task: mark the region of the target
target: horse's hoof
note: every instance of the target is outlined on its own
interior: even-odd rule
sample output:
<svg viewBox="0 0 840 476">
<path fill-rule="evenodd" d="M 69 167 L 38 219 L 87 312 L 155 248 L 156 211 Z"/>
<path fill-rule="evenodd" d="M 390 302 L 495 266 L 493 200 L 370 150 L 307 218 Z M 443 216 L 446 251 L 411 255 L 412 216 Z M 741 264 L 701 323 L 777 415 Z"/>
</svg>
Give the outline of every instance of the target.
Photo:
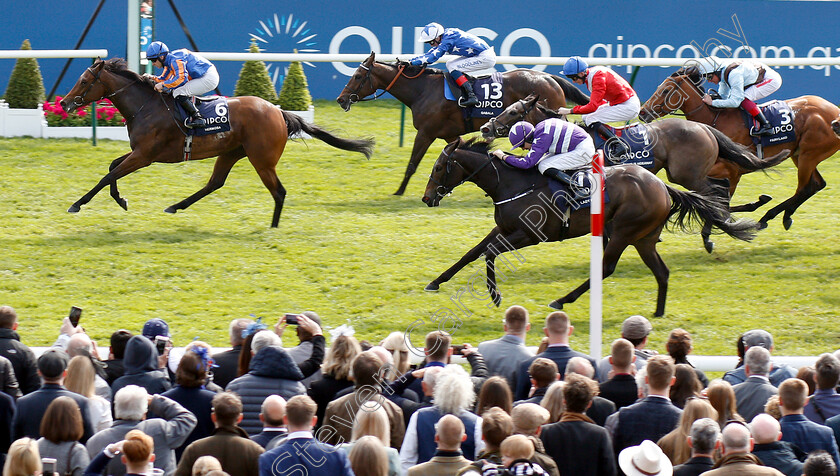
<svg viewBox="0 0 840 476">
<path fill-rule="evenodd" d="M 402 196 L 404 193 L 404 191 L 398 190 L 392 195 L 397 196 Z"/>
<path fill-rule="evenodd" d="M 77 213 L 79 212 L 81 208 L 79 205 L 75 204 L 74 204 L 68 209 L 68 213 Z"/>
<path fill-rule="evenodd" d="M 497 293 L 496 293 L 492 295 L 492 300 L 496 307 L 499 307 L 502 301 L 502 297 L 501 294 Z"/>
<path fill-rule="evenodd" d="M 768 195 L 764 194 L 759 195 L 758 203 L 759 205 L 763 205 L 771 201 L 772 197 Z"/>
<path fill-rule="evenodd" d="M 165 209 L 164 212 L 172 214 L 176 213 L 177 210 L 173 207 L 175 206 L 170 206 Z"/>
<path fill-rule="evenodd" d="M 793 221 L 791 217 L 784 217 L 783 220 L 783 225 L 785 230 L 789 230 L 792 225 Z"/>
<path fill-rule="evenodd" d="M 123 199 L 121 199 L 117 201 L 118 204 L 122 209 L 126 211 L 128 210 L 127 205 L 127 200 Z"/>
<path fill-rule="evenodd" d="M 710 241 L 706 241 L 705 243 L 704 241 L 704 247 L 706 251 L 710 254 L 713 252 L 714 248 L 714 243 Z"/>
<path fill-rule="evenodd" d="M 439 289 L 439 285 L 434 283 L 429 283 L 424 289 L 424 291 L 431 292 L 437 292 Z"/>
<path fill-rule="evenodd" d="M 757 225 L 757 230 L 763 230 L 767 228 L 767 222 L 763 221 L 759 221 Z"/>
<path fill-rule="evenodd" d="M 558 300 L 557 300 L 550 302 L 549 307 L 550 307 L 557 310 L 562 310 L 563 308 L 563 303 Z"/>
<path fill-rule="evenodd" d="M 655 314 L 654 312 L 654 317 L 662 317 L 664 316 L 664 312 L 656 312 Z"/>
</svg>

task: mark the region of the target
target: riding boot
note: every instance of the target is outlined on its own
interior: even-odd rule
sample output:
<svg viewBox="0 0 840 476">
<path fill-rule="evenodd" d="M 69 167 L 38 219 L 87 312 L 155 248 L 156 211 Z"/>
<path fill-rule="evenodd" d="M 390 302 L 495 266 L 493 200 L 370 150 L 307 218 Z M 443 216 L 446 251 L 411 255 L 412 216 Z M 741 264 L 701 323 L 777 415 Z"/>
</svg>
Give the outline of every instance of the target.
<svg viewBox="0 0 840 476">
<path fill-rule="evenodd" d="M 461 87 L 464 92 L 466 96 L 459 99 L 459 106 L 464 108 L 469 107 L 473 107 L 479 104 L 479 102 L 474 92 L 472 85 L 469 81 L 465 81 Z"/>
<path fill-rule="evenodd" d="M 759 123 L 760 127 L 756 130 L 753 127 L 750 133 L 752 136 L 756 136 L 771 135 L 773 128 L 762 112 L 760 112 L 754 117 Z"/>
<path fill-rule="evenodd" d="M 580 185 L 580 184 L 574 181 L 573 177 L 557 168 L 548 168 L 543 173 L 543 175 L 557 180 L 569 186 L 570 191 L 575 195 L 571 198 L 577 199 L 586 198 L 589 194 L 589 189 Z"/>
<path fill-rule="evenodd" d="M 184 125 L 189 128 L 202 127 L 202 128 L 206 126 L 206 121 L 187 95 L 182 95 L 175 98 L 184 109 L 189 116 Z"/>
<path fill-rule="evenodd" d="M 629 148 L 622 140 L 618 138 L 610 128 L 601 122 L 593 122 L 590 126 L 595 132 L 600 134 L 607 138 L 607 153 L 610 158 L 616 159 L 630 152 Z"/>
</svg>

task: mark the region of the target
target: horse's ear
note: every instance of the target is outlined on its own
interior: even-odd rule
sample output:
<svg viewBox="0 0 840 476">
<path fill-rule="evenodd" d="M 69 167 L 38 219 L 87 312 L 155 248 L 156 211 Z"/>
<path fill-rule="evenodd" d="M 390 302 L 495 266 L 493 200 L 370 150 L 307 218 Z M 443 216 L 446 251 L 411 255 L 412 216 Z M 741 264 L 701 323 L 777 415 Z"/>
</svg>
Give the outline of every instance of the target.
<svg viewBox="0 0 840 476">
<path fill-rule="evenodd" d="M 369 60 L 371 64 L 374 61 L 375 57 L 375 52 L 373 51 L 371 51 L 371 53 L 369 57 L 366 59 Z"/>
</svg>

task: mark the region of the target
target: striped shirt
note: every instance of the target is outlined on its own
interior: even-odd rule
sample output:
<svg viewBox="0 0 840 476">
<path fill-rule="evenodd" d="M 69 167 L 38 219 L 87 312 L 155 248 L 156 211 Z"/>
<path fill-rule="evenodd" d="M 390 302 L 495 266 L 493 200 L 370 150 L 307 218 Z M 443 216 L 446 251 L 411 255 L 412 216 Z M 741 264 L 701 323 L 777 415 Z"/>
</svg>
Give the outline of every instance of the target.
<svg viewBox="0 0 840 476">
<path fill-rule="evenodd" d="M 556 118 L 551 118 L 538 123 L 535 128 L 532 147 L 526 156 L 520 157 L 509 155 L 505 157 L 505 162 L 515 167 L 525 169 L 531 168 L 538 164 L 544 158 L 573 151 L 581 143 L 589 138 L 587 132 L 578 125 Z"/>
</svg>

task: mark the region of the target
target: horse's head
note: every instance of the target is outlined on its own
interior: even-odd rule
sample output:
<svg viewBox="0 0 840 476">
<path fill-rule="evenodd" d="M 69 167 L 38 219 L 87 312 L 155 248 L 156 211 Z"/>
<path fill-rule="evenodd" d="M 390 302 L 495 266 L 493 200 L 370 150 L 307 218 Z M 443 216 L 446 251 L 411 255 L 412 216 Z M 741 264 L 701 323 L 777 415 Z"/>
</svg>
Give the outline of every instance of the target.
<svg viewBox="0 0 840 476">
<path fill-rule="evenodd" d="M 694 67 L 680 69 L 662 82 L 648 101 L 642 105 L 638 118 L 645 123 L 665 116 L 683 108 L 687 101 L 693 97 L 702 97 L 700 86 L 702 80 Z"/>
<path fill-rule="evenodd" d="M 88 67 L 82 74 L 73 87 L 65 96 L 60 103 L 65 112 L 70 113 L 79 108 L 81 108 L 92 102 L 103 98 L 106 94 L 106 88 L 100 77 L 104 69 L 105 61 L 101 59 L 97 59 L 92 66 Z"/>
<path fill-rule="evenodd" d="M 517 122 L 524 120 L 528 120 L 529 115 L 535 108 L 539 100 L 539 95 L 535 94 L 531 94 L 525 98 L 515 102 L 509 106 L 500 114 L 496 117 L 492 118 L 480 128 L 483 138 L 487 140 L 502 137 L 507 137 L 511 127 Z"/>
<path fill-rule="evenodd" d="M 463 181 L 463 167 L 457 166 L 452 156 L 461 144 L 461 139 L 459 138 L 445 146 L 445 147 L 434 164 L 422 201 L 430 207 L 435 207 L 439 205 L 442 198 L 450 193 L 459 184 Z"/>
<path fill-rule="evenodd" d="M 370 56 L 363 61 L 351 77 L 336 100 L 341 107 L 348 112 L 353 103 L 376 92 L 377 89 L 372 78 L 372 69 L 375 64 L 375 53 L 371 52 Z"/>
</svg>

